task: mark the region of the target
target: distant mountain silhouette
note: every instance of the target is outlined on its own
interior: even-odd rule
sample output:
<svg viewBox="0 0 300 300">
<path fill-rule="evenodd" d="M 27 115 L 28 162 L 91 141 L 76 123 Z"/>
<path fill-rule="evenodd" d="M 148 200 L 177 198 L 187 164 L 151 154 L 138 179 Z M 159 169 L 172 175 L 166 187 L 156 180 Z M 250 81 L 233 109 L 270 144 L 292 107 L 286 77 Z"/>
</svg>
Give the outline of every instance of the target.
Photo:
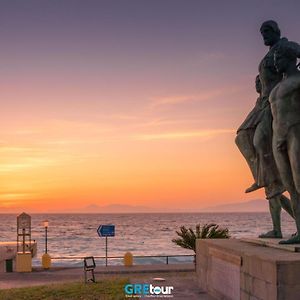
<svg viewBox="0 0 300 300">
<path fill-rule="evenodd" d="M 135 206 L 120 204 L 113 204 L 104 206 L 100 206 L 95 204 L 91 204 L 87 206 L 81 209 L 80 208 L 80 212 L 85 213 L 130 213 L 147 212 L 151 212 L 154 210 L 150 208 L 143 206 Z"/>
<path fill-rule="evenodd" d="M 192 213 L 201 212 L 268 212 L 268 201 L 266 200 L 259 199 L 257 200 L 253 200 L 242 202 L 235 203 L 231 203 L 220 205 L 212 206 L 201 209 L 185 209 L 187 208 L 181 209 L 172 208 L 170 209 L 156 209 L 151 207 L 143 206 L 137 206 L 122 204 L 114 204 L 102 206 L 95 204 L 90 204 L 84 207 L 65 210 L 64 209 L 63 213 L 162 213 L 160 212 L 169 213 L 181 213 L 188 212 Z M 16 213 L 18 214 L 25 210 L 24 208 L 16 207 L 12 208 L 0 207 L 0 213 Z M 62 211 L 56 209 L 44 211 L 37 211 L 33 209 L 25 209 L 26 212 L 31 213 L 62 213 Z"/>
<path fill-rule="evenodd" d="M 246 202 L 232 203 L 227 204 L 208 207 L 202 210 L 204 212 L 267 212 L 269 208 L 268 207 L 268 200 L 258 199 L 256 200 L 251 200 Z"/>
</svg>

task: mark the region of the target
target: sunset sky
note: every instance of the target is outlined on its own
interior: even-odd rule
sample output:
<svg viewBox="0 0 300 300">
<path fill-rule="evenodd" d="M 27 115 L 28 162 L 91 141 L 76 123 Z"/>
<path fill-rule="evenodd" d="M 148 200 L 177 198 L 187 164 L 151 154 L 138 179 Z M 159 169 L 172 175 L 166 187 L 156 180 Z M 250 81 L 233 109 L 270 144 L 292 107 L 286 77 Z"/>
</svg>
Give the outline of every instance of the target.
<svg viewBox="0 0 300 300">
<path fill-rule="evenodd" d="M 2 0 L 0 4 L 0 78 L 0 212 L 25 210 L 30 211 L 65 211 L 82 208 L 91 204 L 100 205 L 121 204 L 144 206 L 163 211 L 180 210 L 200 210 L 205 207 L 231 202 L 240 202 L 265 197 L 262 191 L 245 195 L 244 190 L 253 182 L 246 164 L 234 143 L 235 131 L 253 106 L 257 97 L 254 86 L 258 63 L 267 51 L 259 32 L 260 23 L 268 19 L 277 20 L 283 35 L 294 41 L 300 41 L 300 3 L 296 1 L 273 1 L 127 0 L 117 1 L 67 0 Z"/>
</svg>

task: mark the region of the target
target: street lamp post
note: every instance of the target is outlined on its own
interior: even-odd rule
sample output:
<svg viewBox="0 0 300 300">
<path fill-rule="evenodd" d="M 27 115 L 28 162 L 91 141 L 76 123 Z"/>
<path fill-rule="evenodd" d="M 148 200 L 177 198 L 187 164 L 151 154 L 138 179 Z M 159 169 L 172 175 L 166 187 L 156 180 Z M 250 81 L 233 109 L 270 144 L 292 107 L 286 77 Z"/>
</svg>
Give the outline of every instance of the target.
<svg viewBox="0 0 300 300">
<path fill-rule="evenodd" d="M 47 220 L 46 219 L 43 223 L 45 230 L 45 252 L 42 257 L 42 265 L 44 269 L 50 269 L 51 265 L 51 257 L 48 253 L 48 231 L 49 221 Z"/>
<path fill-rule="evenodd" d="M 48 228 L 49 222 L 50 221 L 46 220 L 42 223 L 44 224 L 45 232 L 45 252 L 47 255 L 48 251 L 48 246 L 47 248 L 48 239 L 47 234 L 48 236 Z"/>
</svg>

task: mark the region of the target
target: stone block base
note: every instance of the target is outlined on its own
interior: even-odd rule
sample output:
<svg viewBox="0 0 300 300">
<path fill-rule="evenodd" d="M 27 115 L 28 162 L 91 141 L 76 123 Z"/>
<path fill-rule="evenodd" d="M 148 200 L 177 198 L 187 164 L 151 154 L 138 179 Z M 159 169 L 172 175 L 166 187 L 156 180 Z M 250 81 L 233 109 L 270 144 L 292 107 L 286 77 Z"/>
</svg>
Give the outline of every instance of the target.
<svg viewBox="0 0 300 300">
<path fill-rule="evenodd" d="M 199 285 L 204 290 L 209 294 L 217 299 L 241 300 L 291 300 L 300 299 L 300 253 L 295 253 L 279 249 L 270 248 L 248 243 L 235 239 L 218 239 L 210 240 L 197 240 L 196 245 L 196 267 Z"/>
</svg>

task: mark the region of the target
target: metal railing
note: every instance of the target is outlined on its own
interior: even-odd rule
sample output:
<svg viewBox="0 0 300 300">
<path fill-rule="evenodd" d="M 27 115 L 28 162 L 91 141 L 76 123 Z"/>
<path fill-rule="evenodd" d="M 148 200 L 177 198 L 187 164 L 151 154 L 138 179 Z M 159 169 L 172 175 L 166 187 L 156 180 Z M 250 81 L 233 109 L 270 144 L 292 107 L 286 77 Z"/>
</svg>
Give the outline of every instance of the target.
<svg viewBox="0 0 300 300">
<path fill-rule="evenodd" d="M 182 257 L 190 257 L 194 259 L 195 259 L 195 255 L 182 254 L 180 255 L 134 255 L 133 258 L 165 258 L 165 264 L 169 264 L 169 258 Z M 77 260 L 84 259 L 84 256 L 62 256 L 60 257 L 53 257 L 50 259 L 55 260 L 69 260 L 67 259 Z M 123 256 L 108 256 L 107 259 L 122 259 L 125 257 Z M 106 259 L 106 256 L 93 256 L 95 260 L 96 259 Z"/>
</svg>

